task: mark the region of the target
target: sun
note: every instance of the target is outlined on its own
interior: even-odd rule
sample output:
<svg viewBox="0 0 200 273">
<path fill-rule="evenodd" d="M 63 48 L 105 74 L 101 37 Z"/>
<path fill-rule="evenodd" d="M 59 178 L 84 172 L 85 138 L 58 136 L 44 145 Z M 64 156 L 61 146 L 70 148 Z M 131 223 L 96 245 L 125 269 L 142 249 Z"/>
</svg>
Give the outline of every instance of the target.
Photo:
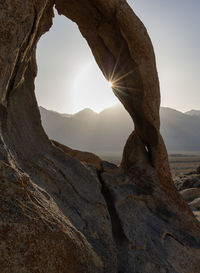
<svg viewBox="0 0 200 273">
<path fill-rule="evenodd" d="M 110 79 L 106 80 L 102 72 L 99 68 L 94 59 L 81 67 L 79 72 L 75 78 L 70 95 L 70 102 L 73 108 L 72 112 L 74 113 L 79 111 L 85 108 L 89 108 L 98 113 L 103 110 L 107 108 L 111 107 L 115 105 L 119 102 L 112 89 L 113 87 L 113 82 L 110 77 Z"/>
</svg>

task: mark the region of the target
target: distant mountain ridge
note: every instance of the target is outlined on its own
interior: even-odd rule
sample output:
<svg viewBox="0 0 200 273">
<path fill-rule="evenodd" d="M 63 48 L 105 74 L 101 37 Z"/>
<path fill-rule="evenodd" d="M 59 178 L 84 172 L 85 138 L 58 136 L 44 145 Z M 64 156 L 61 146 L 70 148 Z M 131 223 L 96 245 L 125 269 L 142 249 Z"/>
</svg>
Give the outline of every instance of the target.
<svg viewBox="0 0 200 273">
<path fill-rule="evenodd" d="M 200 110 L 193 110 L 193 109 L 185 113 L 186 114 L 193 116 L 199 117 L 200 119 Z"/>
<path fill-rule="evenodd" d="M 133 129 L 133 124 L 130 117 L 122 105 L 120 104 L 104 110 L 98 114 L 90 109 L 85 109 L 73 115 L 69 114 L 62 114 L 40 107 L 41 118 L 43 126 L 49 138 L 57 141 L 72 148 L 82 150 L 103 154 L 120 154 L 122 151 L 128 137 Z M 200 151 L 200 111 L 196 110 L 192 110 L 186 113 L 180 112 L 171 108 L 161 107 L 160 113 L 161 119 L 161 131 L 169 153 L 182 152 L 195 152 Z"/>
</svg>

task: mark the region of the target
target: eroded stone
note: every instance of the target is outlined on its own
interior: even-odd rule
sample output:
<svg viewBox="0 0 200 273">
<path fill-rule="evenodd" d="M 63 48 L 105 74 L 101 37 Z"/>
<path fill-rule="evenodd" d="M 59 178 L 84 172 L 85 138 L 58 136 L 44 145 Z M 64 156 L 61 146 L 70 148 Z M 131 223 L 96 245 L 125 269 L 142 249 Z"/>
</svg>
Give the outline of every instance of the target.
<svg viewBox="0 0 200 273">
<path fill-rule="evenodd" d="M 126 108 L 135 123 L 135 131 L 129 138 L 125 147 L 121 168 L 107 164 L 94 155 L 88 155 L 62 147 L 57 147 L 49 140 L 41 126 L 40 116 L 34 93 L 34 82 L 37 72 L 35 56 L 36 45 L 41 35 L 48 31 L 52 23 L 54 1 L 40 0 L 28 1 L 16 0 L 0 1 L 0 66 L 0 196 L 1 209 L 0 220 L 0 267 L 2 273 L 20 272 L 68 272 L 114 273 L 121 272 L 131 273 L 142 272 L 149 273 L 166 272 L 198 272 L 200 244 L 200 226 L 183 200 L 174 188 L 169 170 L 166 149 L 159 131 L 159 109 L 160 99 L 158 79 L 153 48 L 146 29 L 124 0 L 97 0 L 93 1 L 55 0 L 57 11 L 77 23 L 82 34 L 87 41 L 99 66 L 107 79 L 113 81 L 113 91 Z M 92 168 L 88 167 L 88 159 L 95 162 Z M 185 261 L 187 255 L 189 260 Z"/>
</svg>

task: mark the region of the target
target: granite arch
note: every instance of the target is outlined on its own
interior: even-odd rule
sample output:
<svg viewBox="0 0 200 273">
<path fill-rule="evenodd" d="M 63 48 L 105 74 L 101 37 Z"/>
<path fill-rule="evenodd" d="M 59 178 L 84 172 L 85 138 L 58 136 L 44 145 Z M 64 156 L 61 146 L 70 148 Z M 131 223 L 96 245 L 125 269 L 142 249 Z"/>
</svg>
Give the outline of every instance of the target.
<svg viewBox="0 0 200 273">
<path fill-rule="evenodd" d="M 159 131 L 159 109 L 160 101 L 159 84 L 153 48 L 145 27 L 124 0 L 70 0 L 36 0 L 32 1 L 6 0 L 0 3 L 0 35 L 1 39 L 0 48 L 0 139 L 1 200 L 0 232 L 0 245 L 3 255 L 0 259 L 0 264 L 4 271 L 23 272 L 44 272 L 48 267 L 48 272 L 85 272 L 108 273 L 125 272 L 129 273 L 142 272 L 187 272 L 196 273 L 200 265 L 200 227 L 189 209 L 174 188 L 169 168 L 166 149 Z M 34 93 L 34 79 L 37 73 L 35 53 L 38 40 L 52 26 L 53 9 L 54 3 L 59 13 L 76 22 L 83 36 L 87 41 L 99 66 L 107 79 L 113 81 L 113 90 L 131 116 L 135 124 L 135 130 L 129 138 L 125 147 L 121 168 L 111 165 L 96 158 L 100 166 L 94 170 L 86 160 L 77 160 L 78 156 L 72 156 L 62 147 L 51 142 L 42 129 L 39 112 Z M 180 265 L 189 256 L 189 262 Z M 176 256 L 177 252 L 184 255 Z"/>
</svg>

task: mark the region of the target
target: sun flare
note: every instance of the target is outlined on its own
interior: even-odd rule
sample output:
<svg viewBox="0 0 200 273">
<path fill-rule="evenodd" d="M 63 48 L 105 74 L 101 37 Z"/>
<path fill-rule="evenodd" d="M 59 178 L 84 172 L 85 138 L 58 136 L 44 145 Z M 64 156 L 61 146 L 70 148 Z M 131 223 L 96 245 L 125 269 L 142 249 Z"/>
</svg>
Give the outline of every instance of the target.
<svg viewBox="0 0 200 273">
<path fill-rule="evenodd" d="M 111 107 L 115 105 L 119 102 L 117 98 L 114 94 L 112 90 L 113 85 L 113 81 L 111 79 L 107 81 L 104 77 L 102 73 L 97 65 L 94 60 L 87 63 L 81 68 L 74 81 L 74 84 L 72 88 L 71 97 L 71 105 L 73 105 L 73 113 L 81 110 L 85 108 L 89 108 L 95 111 L 95 112 L 99 112 L 107 108 Z"/>
</svg>

